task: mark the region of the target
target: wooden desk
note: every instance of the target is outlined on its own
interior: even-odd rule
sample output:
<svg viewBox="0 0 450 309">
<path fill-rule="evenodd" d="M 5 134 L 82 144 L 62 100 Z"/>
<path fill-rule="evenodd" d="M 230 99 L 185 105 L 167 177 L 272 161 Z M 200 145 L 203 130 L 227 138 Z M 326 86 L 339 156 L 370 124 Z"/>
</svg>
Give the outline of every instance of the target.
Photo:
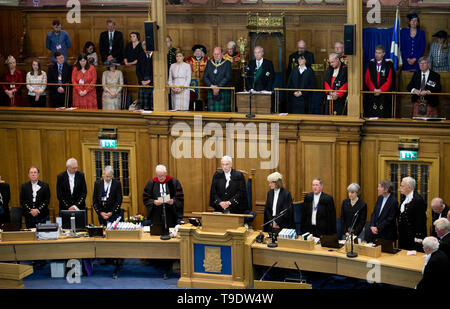
<svg viewBox="0 0 450 309">
<path fill-rule="evenodd" d="M 95 258 L 136 258 L 161 259 L 180 259 L 179 244 L 180 240 L 176 238 L 172 238 L 166 241 L 160 240 L 160 236 L 152 236 L 148 233 L 144 233 L 141 240 L 118 240 L 102 238 L 95 238 L 95 249 L 96 251 Z"/>
<path fill-rule="evenodd" d="M 41 260 L 46 260 L 80 258 L 143 258 L 156 259 L 160 258 L 169 259 L 179 259 L 179 239 L 173 238 L 167 241 L 160 240 L 159 236 L 152 236 L 146 232 L 140 240 L 126 239 L 122 240 L 118 240 L 102 238 L 69 238 L 54 240 L 19 241 L 13 242 L 0 242 L 0 261 Z"/>
<path fill-rule="evenodd" d="M 301 270 L 320 272 L 358 278 L 363 279 L 367 279 L 368 274 L 374 267 L 374 263 L 378 263 L 380 270 L 380 282 L 405 287 L 414 288 L 422 277 L 422 269 L 425 261 L 423 253 L 418 252 L 416 256 L 407 256 L 405 249 L 395 255 L 384 253 L 377 259 L 363 256 L 359 256 L 355 258 L 348 258 L 343 248 L 339 249 L 333 249 L 323 248 L 319 245 L 316 245 L 313 250 L 309 250 L 291 249 L 279 247 L 273 248 L 268 248 L 266 244 L 253 243 L 252 247 L 253 261 L 253 265 L 259 265 L 270 266 L 276 261 L 278 262 L 277 267 L 292 269 L 296 269 L 294 263 L 296 261 Z"/>
</svg>

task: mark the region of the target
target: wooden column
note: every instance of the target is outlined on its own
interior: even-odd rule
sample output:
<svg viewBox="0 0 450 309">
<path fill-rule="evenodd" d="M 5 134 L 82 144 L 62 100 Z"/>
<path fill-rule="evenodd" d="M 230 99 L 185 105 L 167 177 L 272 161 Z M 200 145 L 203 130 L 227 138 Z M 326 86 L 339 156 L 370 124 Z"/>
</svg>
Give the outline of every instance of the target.
<svg viewBox="0 0 450 309">
<path fill-rule="evenodd" d="M 167 69 L 167 48 L 165 43 L 166 31 L 166 22 L 165 1 L 151 1 L 151 15 L 152 21 L 156 21 L 159 28 L 156 32 L 157 46 L 158 50 L 153 53 L 153 67 L 154 89 L 154 111 L 166 111 L 168 108 L 168 93 L 165 87 L 167 83 L 168 74 Z"/>
<path fill-rule="evenodd" d="M 362 1 L 347 1 L 347 24 L 356 24 L 355 47 L 356 55 L 348 56 L 348 116 L 355 117 L 360 117 L 360 96 L 362 72 L 361 64 L 362 56 Z"/>
</svg>

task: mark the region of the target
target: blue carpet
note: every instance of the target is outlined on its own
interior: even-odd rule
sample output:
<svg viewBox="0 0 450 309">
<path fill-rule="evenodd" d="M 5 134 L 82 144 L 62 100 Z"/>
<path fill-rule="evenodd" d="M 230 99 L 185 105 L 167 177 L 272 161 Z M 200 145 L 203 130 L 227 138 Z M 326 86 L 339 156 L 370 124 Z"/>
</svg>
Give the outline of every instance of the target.
<svg viewBox="0 0 450 309">
<path fill-rule="evenodd" d="M 122 267 L 117 274 L 117 279 L 112 279 L 112 275 L 115 265 L 99 265 L 103 261 L 102 260 L 93 260 L 93 273 L 89 276 L 81 275 L 81 284 L 69 284 L 65 278 L 51 278 L 51 268 L 48 262 L 41 270 L 34 266 L 34 273 L 23 279 L 25 289 L 178 289 L 177 284 L 180 274 L 171 271 L 167 280 L 163 280 L 164 268 L 143 263 L 138 259 L 126 259 Z M 31 264 L 28 262 L 22 262 L 22 264 Z"/>
</svg>

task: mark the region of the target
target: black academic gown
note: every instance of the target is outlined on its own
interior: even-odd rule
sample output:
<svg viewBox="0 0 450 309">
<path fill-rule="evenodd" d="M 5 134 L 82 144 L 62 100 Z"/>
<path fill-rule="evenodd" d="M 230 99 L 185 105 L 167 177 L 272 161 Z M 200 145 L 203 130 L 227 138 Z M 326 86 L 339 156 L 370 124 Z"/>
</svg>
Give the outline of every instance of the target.
<svg viewBox="0 0 450 309">
<path fill-rule="evenodd" d="M 293 201 L 292 197 L 289 191 L 284 188 L 280 188 L 280 191 L 278 197 L 276 209 L 276 217 L 284 210 L 288 209 L 286 213 L 281 217 L 275 221 L 281 229 L 294 229 L 293 210 L 292 205 Z M 264 215 L 264 223 L 268 222 L 274 218 L 273 213 L 273 203 L 275 191 L 273 189 L 268 192 L 265 206 Z M 264 227 L 264 231 L 271 231 L 271 227 L 270 224 Z"/>
<path fill-rule="evenodd" d="M 398 232 L 399 234 L 398 245 L 400 249 L 423 251 L 422 245 L 414 242 L 414 238 L 423 239 L 427 236 L 426 229 L 426 212 L 427 206 L 421 195 L 419 195 L 417 191 L 414 191 L 412 200 L 407 205 L 406 203 L 404 212 L 399 214 Z M 406 197 L 402 195 L 402 200 L 400 204 L 400 210 L 402 203 Z"/>
<path fill-rule="evenodd" d="M 230 213 L 237 213 L 239 214 L 246 213 L 250 210 L 248 203 L 245 179 L 244 175 L 240 172 L 233 169 L 231 171 L 231 179 L 227 188 L 226 187 L 226 178 L 223 170 L 217 171 L 215 173 L 212 180 L 210 192 L 210 206 L 214 208 L 214 211 L 220 212 L 224 211 L 219 203 L 223 201 L 228 201 L 232 204 L 229 207 Z"/>
<path fill-rule="evenodd" d="M 170 194 L 170 198 L 174 201 L 172 205 L 165 203 L 166 218 L 168 227 L 172 227 L 176 226 L 183 216 L 184 212 L 184 196 L 181 184 L 176 178 L 168 177 L 167 178 L 166 186 L 167 194 Z M 147 219 L 156 224 L 164 224 L 163 213 L 163 205 L 158 206 L 154 204 L 154 201 L 161 197 L 160 183 L 156 177 L 149 181 L 148 181 L 144 189 L 143 197 L 143 201 L 146 208 L 146 215 Z"/>
<path fill-rule="evenodd" d="M 41 187 L 37 192 L 35 202 L 33 202 L 33 194 L 31 181 L 22 184 L 20 194 L 20 203 L 22 207 L 24 215 L 26 219 L 31 219 L 33 215 L 29 214 L 32 209 L 37 209 L 40 213 L 36 216 L 38 220 L 44 221 L 49 215 L 49 210 L 48 206 L 50 202 L 50 190 L 48 184 L 39 180 L 37 184 Z"/>
<path fill-rule="evenodd" d="M 366 90 L 372 91 L 375 89 L 379 89 L 383 92 L 395 90 L 395 70 L 392 61 L 386 61 L 384 58 L 381 63 L 380 72 L 377 71 L 377 61 L 373 58 L 369 63 L 365 75 L 365 82 Z M 392 95 L 386 94 L 375 96 L 372 94 L 366 94 L 364 97 L 364 117 L 371 117 L 388 118 L 392 117 Z"/>
<path fill-rule="evenodd" d="M 258 70 L 256 70 L 256 58 L 250 61 L 246 75 L 246 82 L 248 89 L 253 89 L 256 91 L 273 91 L 274 73 L 274 69 L 272 61 L 264 58 L 262 60 L 263 62 Z"/>
<path fill-rule="evenodd" d="M 113 216 L 118 216 L 121 211 L 122 197 L 123 199 L 122 193 L 122 189 L 120 181 L 115 179 L 112 179 L 111 187 L 109 196 L 106 201 L 102 202 L 102 198 L 104 187 L 104 179 L 100 179 L 95 182 L 94 186 L 93 199 L 93 208 L 99 216 L 101 212 L 106 212 L 104 213 L 112 212 Z"/>
<path fill-rule="evenodd" d="M 123 59 L 123 54 L 124 46 L 123 35 L 119 30 L 115 30 L 113 38 L 112 47 L 111 53 L 110 54 L 109 38 L 109 31 L 105 31 L 101 33 L 99 43 L 99 48 L 103 64 L 107 59 L 107 57 L 111 54 L 117 62 L 121 63 Z"/>
<path fill-rule="evenodd" d="M 417 286 L 417 290 L 423 292 L 429 292 L 434 293 L 440 290 L 444 287 L 448 287 L 450 284 L 450 263 L 447 255 L 441 250 L 437 250 L 431 254 L 431 256 L 424 270 L 423 276 L 421 280 Z"/>
<path fill-rule="evenodd" d="M 290 78 L 289 77 L 292 71 L 296 68 L 298 68 L 298 61 L 299 55 L 300 55 L 298 51 L 295 51 L 289 56 L 288 65 L 286 72 L 286 78 Z M 307 66 L 311 68 L 311 65 L 315 63 L 314 57 L 314 53 L 305 50 L 304 53 L 303 53 L 307 62 Z"/>
<path fill-rule="evenodd" d="M 333 198 L 329 195 L 322 192 L 318 203 L 316 217 L 316 232 L 313 236 L 318 237 L 322 235 L 333 235 L 337 233 L 336 226 L 336 211 Z M 302 219 L 301 228 L 303 234 L 307 232 L 312 233 L 313 231 L 311 220 L 313 209 L 314 193 L 313 192 L 306 194 L 304 201 L 304 205 L 302 209 Z"/>
<path fill-rule="evenodd" d="M 82 210 L 86 208 L 85 204 L 87 192 L 85 177 L 83 173 L 78 170 L 75 174 L 73 193 L 72 194 L 70 190 L 69 177 L 67 171 L 64 171 L 57 176 L 57 197 L 59 201 L 59 210 L 67 210 L 73 205 Z"/>
<path fill-rule="evenodd" d="M 376 204 L 372 213 L 370 223 L 370 227 L 377 227 L 378 233 L 379 234 L 373 235 L 370 229 L 366 232 L 366 239 L 368 242 L 372 242 L 377 238 L 395 241 L 397 238 L 397 221 L 399 210 L 398 206 L 398 202 L 394 195 L 391 193 L 386 202 L 380 215 L 380 210 L 382 205 L 383 199 L 382 195 L 378 196 Z"/>
<path fill-rule="evenodd" d="M 312 69 L 307 67 L 305 71 L 301 75 L 297 65 L 291 73 L 288 81 L 287 88 L 292 89 L 311 89 L 315 88 L 315 74 Z M 312 93 L 304 91 L 302 91 L 302 96 L 296 97 L 293 92 L 289 92 L 288 99 L 288 113 L 299 114 L 305 114 L 309 112 L 311 103 Z"/>
<path fill-rule="evenodd" d="M 440 244 L 439 249 L 445 252 L 449 258 L 450 260 L 450 233 L 448 233 L 442 237 L 439 242 L 440 242 Z"/>
<path fill-rule="evenodd" d="M 341 208 L 341 222 L 342 234 L 345 235 L 345 233 L 350 232 L 352 226 L 355 219 L 354 230 L 353 235 L 359 236 L 363 230 L 366 222 L 367 212 L 367 206 L 365 202 L 360 199 L 356 202 L 354 206 L 351 206 L 351 202 L 349 198 L 343 200 Z"/>
<path fill-rule="evenodd" d="M 10 195 L 11 197 L 10 191 L 10 187 L 8 183 L 4 182 L 0 184 L 0 192 L 2 201 L 0 203 L 0 223 L 9 223 L 10 221 L 10 213 L 9 209 Z"/>
<path fill-rule="evenodd" d="M 72 87 L 61 86 L 65 89 L 65 93 L 60 93 L 56 90 L 60 87 L 56 86 L 48 86 L 50 93 L 50 107 L 65 107 L 65 98 L 66 92 L 69 97 L 69 108 L 71 105 L 72 91 Z M 54 62 L 48 69 L 47 79 L 48 83 L 55 84 L 59 83 L 58 65 Z M 72 83 L 72 75 L 73 67 L 65 62 L 62 68 L 61 83 L 63 84 L 68 83 Z"/>
<path fill-rule="evenodd" d="M 341 64 L 339 70 L 338 74 L 332 83 L 334 68 L 329 66 L 326 72 L 326 77 L 324 83 L 324 88 L 332 90 L 347 90 L 348 86 L 347 81 L 347 67 Z M 345 115 L 347 112 L 346 101 L 347 97 L 347 93 L 343 92 L 338 92 L 339 98 L 333 101 L 333 110 L 332 115 Z M 327 99 L 324 110 L 324 114 L 329 115 L 330 105 Z"/>
</svg>

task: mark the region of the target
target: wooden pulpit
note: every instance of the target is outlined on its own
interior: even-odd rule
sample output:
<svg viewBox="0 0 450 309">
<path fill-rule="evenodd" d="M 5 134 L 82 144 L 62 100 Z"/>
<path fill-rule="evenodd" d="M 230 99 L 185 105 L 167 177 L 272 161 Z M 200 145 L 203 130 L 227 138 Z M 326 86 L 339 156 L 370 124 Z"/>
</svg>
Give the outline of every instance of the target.
<svg viewBox="0 0 450 309">
<path fill-rule="evenodd" d="M 233 288 L 241 289 L 250 287 L 253 283 L 251 245 L 255 240 L 258 233 L 251 230 L 247 230 L 244 226 L 244 218 L 250 215 L 227 214 L 202 212 L 204 213 L 193 213 L 201 217 L 202 226 L 196 227 L 190 224 L 186 224 L 179 227 L 180 241 L 180 260 L 181 276 L 178 282 L 178 287 L 191 288 L 212 288 L 216 289 Z"/>
<path fill-rule="evenodd" d="M 272 94 L 268 93 L 255 93 L 251 95 L 252 113 L 257 114 L 270 114 L 271 110 Z M 237 109 L 238 113 L 250 113 L 250 93 L 246 92 L 242 92 L 240 93 L 236 93 L 236 99 Z"/>
</svg>

